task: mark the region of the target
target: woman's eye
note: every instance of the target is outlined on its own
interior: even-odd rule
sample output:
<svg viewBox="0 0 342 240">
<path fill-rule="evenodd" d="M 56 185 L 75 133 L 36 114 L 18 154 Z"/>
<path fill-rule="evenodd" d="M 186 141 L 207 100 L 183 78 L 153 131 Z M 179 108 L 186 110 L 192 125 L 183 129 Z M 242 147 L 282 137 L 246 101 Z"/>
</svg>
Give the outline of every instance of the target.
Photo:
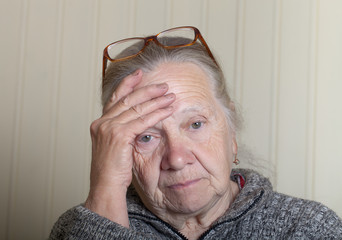
<svg viewBox="0 0 342 240">
<path fill-rule="evenodd" d="M 151 141 L 153 137 L 150 135 L 146 135 L 142 137 L 141 136 L 140 141 L 141 141 L 146 143 Z"/>
<path fill-rule="evenodd" d="M 195 129 L 199 129 L 202 125 L 202 122 L 195 122 L 191 124 L 191 128 Z"/>
</svg>

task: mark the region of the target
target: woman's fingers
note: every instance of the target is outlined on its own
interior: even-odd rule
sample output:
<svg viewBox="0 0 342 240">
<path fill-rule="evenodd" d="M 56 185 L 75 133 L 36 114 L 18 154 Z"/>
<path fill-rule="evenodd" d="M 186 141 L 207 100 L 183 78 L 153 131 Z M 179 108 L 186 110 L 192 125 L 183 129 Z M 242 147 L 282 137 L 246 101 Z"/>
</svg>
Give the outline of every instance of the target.
<svg viewBox="0 0 342 240">
<path fill-rule="evenodd" d="M 134 90 L 134 89 L 141 80 L 142 75 L 142 71 L 140 70 L 133 75 L 127 76 L 122 82 L 116 91 L 113 95 L 111 99 L 104 108 L 103 118 L 112 118 L 117 116 L 127 111 L 130 112 L 137 110 L 136 112 L 142 114 L 140 110 L 139 104 L 141 104 L 162 96 L 166 93 L 168 89 L 168 85 L 166 83 L 158 84 L 153 84 L 142 87 Z M 159 102 L 161 101 L 152 101 L 151 103 Z M 161 108 L 166 105 L 161 104 Z M 133 114 L 134 117 L 137 114 Z"/>
<path fill-rule="evenodd" d="M 110 109 L 121 99 L 126 96 L 130 93 L 133 92 L 135 86 L 141 82 L 142 76 L 142 70 L 139 69 L 132 74 L 124 78 L 116 90 L 112 95 L 110 99 L 106 104 L 103 109 L 104 114 Z"/>
<path fill-rule="evenodd" d="M 168 117 L 173 113 L 173 109 L 170 105 L 175 101 L 176 96 L 172 93 L 153 99 L 147 102 L 134 106 L 120 114 L 120 115 L 113 118 L 101 118 L 93 122 L 91 126 L 91 130 L 92 136 L 96 136 L 99 128 L 102 124 L 102 136 L 106 133 L 111 133 L 116 135 L 120 135 L 120 139 L 124 142 L 131 142 L 135 139 L 136 135 L 140 134 L 147 129 L 155 125 L 162 120 Z M 125 137 L 122 135 L 126 135 Z"/>
<path fill-rule="evenodd" d="M 117 116 L 124 112 L 136 107 L 137 106 L 146 102 L 148 102 L 159 97 L 161 97 L 167 92 L 168 88 L 167 84 L 163 83 L 164 84 L 154 84 L 145 86 L 138 89 L 137 89 L 121 99 L 109 109 L 107 111 L 104 116 L 107 117 L 112 118 Z"/>
<path fill-rule="evenodd" d="M 130 128 L 134 136 L 134 140 L 136 136 L 142 133 L 148 129 L 154 126 L 161 121 L 171 116 L 174 110 L 172 106 L 169 106 L 164 108 L 160 108 L 148 114 L 144 115 L 141 116 L 133 120 L 127 124 L 127 127 Z"/>
<path fill-rule="evenodd" d="M 156 98 L 152 98 L 151 100 L 144 102 L 143 103 L 131 106 L 128 110 L 123 112 L 119 115 L 117 116 L 117 120 L 121 122 L 126 122 L 131 121 L 138 118 L 143 118 L 144 116 L 145 115 L 155 111 L 159 109 L 162 109 L 167 107 L 174 102 L 176 97 L 174 93 L 169 93 L 169 94 L 161 96 Z"/>
<path fill-rule="evenodd" d="M 94 121 L 91 125 L 91 134 L 94 141 L 97 137 L 99 128 L 103 128 L 100 135 L 112 134 L 116 135 L 120 135 L 120 139 L 124 142 L 130 142 L 135 139 L 136 135 L 140 134 L 147 129 L 155 125 L 162 120 L 168 117 L 173 113 L 173 109 L 170 105 L 174 102 L 176 98 L 175 94 L 171 93 L 134 106 L 123 112 L 117 116 L 112 118 L 102 117 Z M 124 138 L 123 135 L 127 135 Z M 132 140 L 128 140 L 127 137 Z"/>
</svg>

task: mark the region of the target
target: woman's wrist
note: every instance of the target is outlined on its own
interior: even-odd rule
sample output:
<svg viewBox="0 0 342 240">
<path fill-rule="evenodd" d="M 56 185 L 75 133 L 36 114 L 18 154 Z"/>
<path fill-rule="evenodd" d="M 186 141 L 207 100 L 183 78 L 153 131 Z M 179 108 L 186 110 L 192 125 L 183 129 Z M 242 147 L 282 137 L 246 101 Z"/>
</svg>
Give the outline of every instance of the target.
<svg viewBox="0 0 342 240">
<path fill-rule="evenodd" d="M 129 228 L 128 214 L 127 209 L 126 197 L 127 189 L 126 187 L 118 186 L 118 188 L 105 189 L 101 188 L 91 189 L 89 193 L 88 197 L 84 205 L 85 207 L 101 216 L 106 218 L 123 226 Z"/>
</svg>

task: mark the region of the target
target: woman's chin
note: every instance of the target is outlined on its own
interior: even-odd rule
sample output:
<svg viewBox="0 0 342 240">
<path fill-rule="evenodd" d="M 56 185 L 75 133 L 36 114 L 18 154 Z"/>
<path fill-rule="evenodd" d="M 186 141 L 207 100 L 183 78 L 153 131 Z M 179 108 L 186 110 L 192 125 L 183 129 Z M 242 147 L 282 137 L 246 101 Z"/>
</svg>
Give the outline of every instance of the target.
<svg viewBox="0 0 342 240">
<path fill-rule="evenodd" d="M 207 208 L 213 205 L 213 202 L 215 202 L 213 192 L 211 192 L 207 190 L 208 191 L 183 191 L 185 192 L 170 195 L 166 195 L 167 200 L 169 201 L 165 201 L 167 209 L 172 212 L 176 213 L 187 214 L 196 214 Z"/>
</svg>

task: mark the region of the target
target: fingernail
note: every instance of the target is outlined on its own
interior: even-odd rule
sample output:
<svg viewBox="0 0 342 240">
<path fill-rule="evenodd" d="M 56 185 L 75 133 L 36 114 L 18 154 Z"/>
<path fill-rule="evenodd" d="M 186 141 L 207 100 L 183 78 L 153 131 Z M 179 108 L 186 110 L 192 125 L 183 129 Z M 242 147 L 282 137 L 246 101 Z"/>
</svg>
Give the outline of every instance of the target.
<svg viewBox="0 0 342 240">
<path fill-rule="evenodd" d="M 164 90 L 168 88 L 167 84 L 165 83 L 161 83 L 163 84 L 158 84 L 157 87 L 161 89 L 165 89 Z"/>
<path fill-rule="evenodd" d="M 165 98 L 170 99 L 172 99 L 176 96 L 175 95 L 171 93 L 166 95 L 165 94 Z"/>
<path fill-rule="evenodd" d="M 141 70 L 139 69 L 137 70 L 131 75 L 135 76 L 139 75 L 139 74 Z"/>
<path fill-rule="evenodd" d="M 114 102 L 116 98 L 116 96 L 115 92 L 114 92 L 111 97 L 110 100 L 112 102 Z"/>
</svg>

